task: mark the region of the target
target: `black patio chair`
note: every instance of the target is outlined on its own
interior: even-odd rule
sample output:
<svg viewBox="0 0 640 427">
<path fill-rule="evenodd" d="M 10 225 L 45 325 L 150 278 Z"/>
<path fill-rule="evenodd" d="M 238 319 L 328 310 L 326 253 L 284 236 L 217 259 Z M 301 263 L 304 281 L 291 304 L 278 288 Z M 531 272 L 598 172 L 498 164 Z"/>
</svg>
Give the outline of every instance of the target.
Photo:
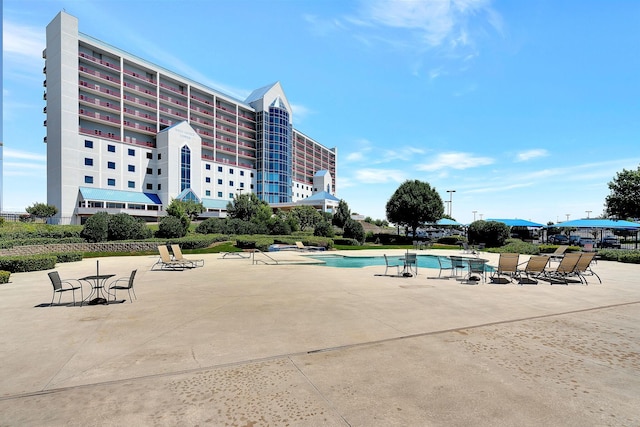
<svg viewBox="0 0 640 427">
<path fill-rule="evenodd" d="M 117 290 L 126 290 L 128 291 L 130 303 L 132 303 L 131 293 L 132 291 L 134 296 L 137 300 L 137 297 L 133 288 L 135 276 L 138 270 L 133 270 L 129 276 L 120 278 L 112 282 L 108 287 L 108 293 L 111 294 L 110 290 L 113 290 L 114 301 L 116 300 L 116 296 Z M 126 283 L 120 285 L 117 283 Z"/>
<path fill-rule="evenodd" d="M 50 279 L 53 287 L 53 291 L 52 300 L 49 306 L 52 306 L 57 292 L 59 295 L 59 300 L 58 304 L 60 304 L 61 300 L 62 293 L 66 292 L 71 291 L 73 296 L 73 305 L 75 306 L 76 302 L 75 297 L 75 291 L 79 289 L 81 293 L 81 301 L 80 305 L 82 306 L 83 299 L 82 286 L 81 281 L 74 279 L 61 279 L 57 270 L 52 272 L 48 273 Z M 77 282 L 77 285 L 74 285 L 73 282 Z"/>
</svg>

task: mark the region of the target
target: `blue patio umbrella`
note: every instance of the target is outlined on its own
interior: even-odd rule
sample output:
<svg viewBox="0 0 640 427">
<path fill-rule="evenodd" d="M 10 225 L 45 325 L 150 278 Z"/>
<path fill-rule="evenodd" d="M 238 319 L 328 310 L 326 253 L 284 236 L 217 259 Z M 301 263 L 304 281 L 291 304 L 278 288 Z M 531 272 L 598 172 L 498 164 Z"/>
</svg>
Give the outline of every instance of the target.
<svg viewBox="0 0 640 427">
<path fill-rule="evenodd" d="M 515 227 L 513 226 L 522 227 L 535 227 L 539 228 L 544 227 L 544 225 L 530 221 L 522 219 L 487 219 L 487 221 L 501 222 L 505 224 L 510 227 Z"/>
</svg>

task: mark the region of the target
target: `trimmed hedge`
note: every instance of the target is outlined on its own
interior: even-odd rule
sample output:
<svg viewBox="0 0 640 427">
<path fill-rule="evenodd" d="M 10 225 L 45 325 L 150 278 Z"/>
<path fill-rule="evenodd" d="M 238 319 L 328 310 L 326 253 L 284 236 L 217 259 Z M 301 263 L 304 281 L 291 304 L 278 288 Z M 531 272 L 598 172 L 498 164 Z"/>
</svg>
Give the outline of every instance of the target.
<svg viewBox="0 0 640 427">
<path fill-rule="evenodd" d="M 2 270 L 0 270 L 0 284 L 4 284 L 9 282 L 9 280 L 11 272 Z"/>
<path fill-rule="evenodd" d="M 0 249 L 7 249 L 12 248 L 17 246 L 38 245 L 56 244 L 73 243 L 84 243 L 87 241 L 85 239 L 78 237 L 52 238 L 46 237 L 48 238 L 42 237 L 44 238 L 25 238 L 6 240 L 0 240 Z"/>
<path fill-rule="evenodd" d="M 327 249 L 332 248 L 334 242 L 332 239 L 319 236 L 266 236 L 262 235 L 256 236 L 250 235 L 236 236 L 236 246 L 243 249 L 258 249 L 264 252 L 269 251 L 269 246 L 275 243 L 279 243 L 293 245 L 297 241 L 301 241 L 306 246 L 321 246 Z"/>
<path fill-rule="evenodd" d="M 193 235 L 186 237 L 180 238 L 168 239 L 165 243 L 169 245 L 174 244 L 179 244 L 182 249 L 203 249 L 208 247 L 216 243 L 227 241 L 231 240 L 230 236 L 223 234 L 211 234 L 209 235 Z"/>
<path fill-rule="evenodd" d="M 56 263 L 72 262 L 83 260 L 83 252 L 66 252 L 64 253 L 55 253 L 35 255 L 0 257 L 0 270 L 4 270 L 12 273 L 21 272 L 38 271 L 51 269 L 55 268 Z"/>
</svg>

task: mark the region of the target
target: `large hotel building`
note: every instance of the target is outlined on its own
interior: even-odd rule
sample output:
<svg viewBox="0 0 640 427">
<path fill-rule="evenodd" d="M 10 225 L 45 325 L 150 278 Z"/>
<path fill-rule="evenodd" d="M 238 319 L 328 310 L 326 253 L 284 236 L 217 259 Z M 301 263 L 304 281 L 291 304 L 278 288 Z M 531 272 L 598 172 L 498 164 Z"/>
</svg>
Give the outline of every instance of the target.
<svg viewBox="0 0 640 427">
<path fill-rule="evenodd" d="M 79 32 L 77 18 L 61 11 L 47 27 L 44 71 L 47 159 L 47 203 L 58 208 L 57 220 L 61 223 L 79 223 L 98 211 L 123 212 L 150 220 L 163 216 L 165 207 L 174 199 L 201 201 L 210 216 L 224 216 L 227 204 L 240 192 L 252 192 L 274 207 L 288 207 L 303 203 L 328 211 L 338 205 L 335 190 L 337 148 L 328 148 L 293 128 L 292 110 L 280 84 L 274 83 L 256 90 L 242 101 L 184 77 Z"/>
</svg>

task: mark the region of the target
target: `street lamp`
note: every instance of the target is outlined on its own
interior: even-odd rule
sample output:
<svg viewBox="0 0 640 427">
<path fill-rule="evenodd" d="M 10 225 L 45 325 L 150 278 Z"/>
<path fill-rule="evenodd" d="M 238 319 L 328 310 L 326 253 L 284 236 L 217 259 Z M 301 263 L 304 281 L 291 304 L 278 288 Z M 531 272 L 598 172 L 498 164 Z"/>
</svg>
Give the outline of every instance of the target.
<svg viewBox="0 0 640 427">
<path fill-rule="evenodd" d="M 446 190 L 447 193 L 449 193 L 449 211 L 448 216 L 452 218 L 452 196 L 455 191 L 456 193 L 456 190 Z"/>
<path fill-rule="evenodd" d="M 566 216 L 566 220 L 569 221 L 570 214 L 565 214 Z"/>
<path fill-rule="evenodd" d="M 593 211 L 589 210 L 588 210 L 584 212 L 588 213 L 587 214 L 587 219 L 591 218 L 590 217 L 590 213 Z"/>
<path fill-rule="evenodd" d="M 475 223 L 476 220 L 476 215 L 477 211 L 475 209 L 473 212 L 472 210 L 473 216 L 474 214 L 473 219 Z"/>
</svg>

